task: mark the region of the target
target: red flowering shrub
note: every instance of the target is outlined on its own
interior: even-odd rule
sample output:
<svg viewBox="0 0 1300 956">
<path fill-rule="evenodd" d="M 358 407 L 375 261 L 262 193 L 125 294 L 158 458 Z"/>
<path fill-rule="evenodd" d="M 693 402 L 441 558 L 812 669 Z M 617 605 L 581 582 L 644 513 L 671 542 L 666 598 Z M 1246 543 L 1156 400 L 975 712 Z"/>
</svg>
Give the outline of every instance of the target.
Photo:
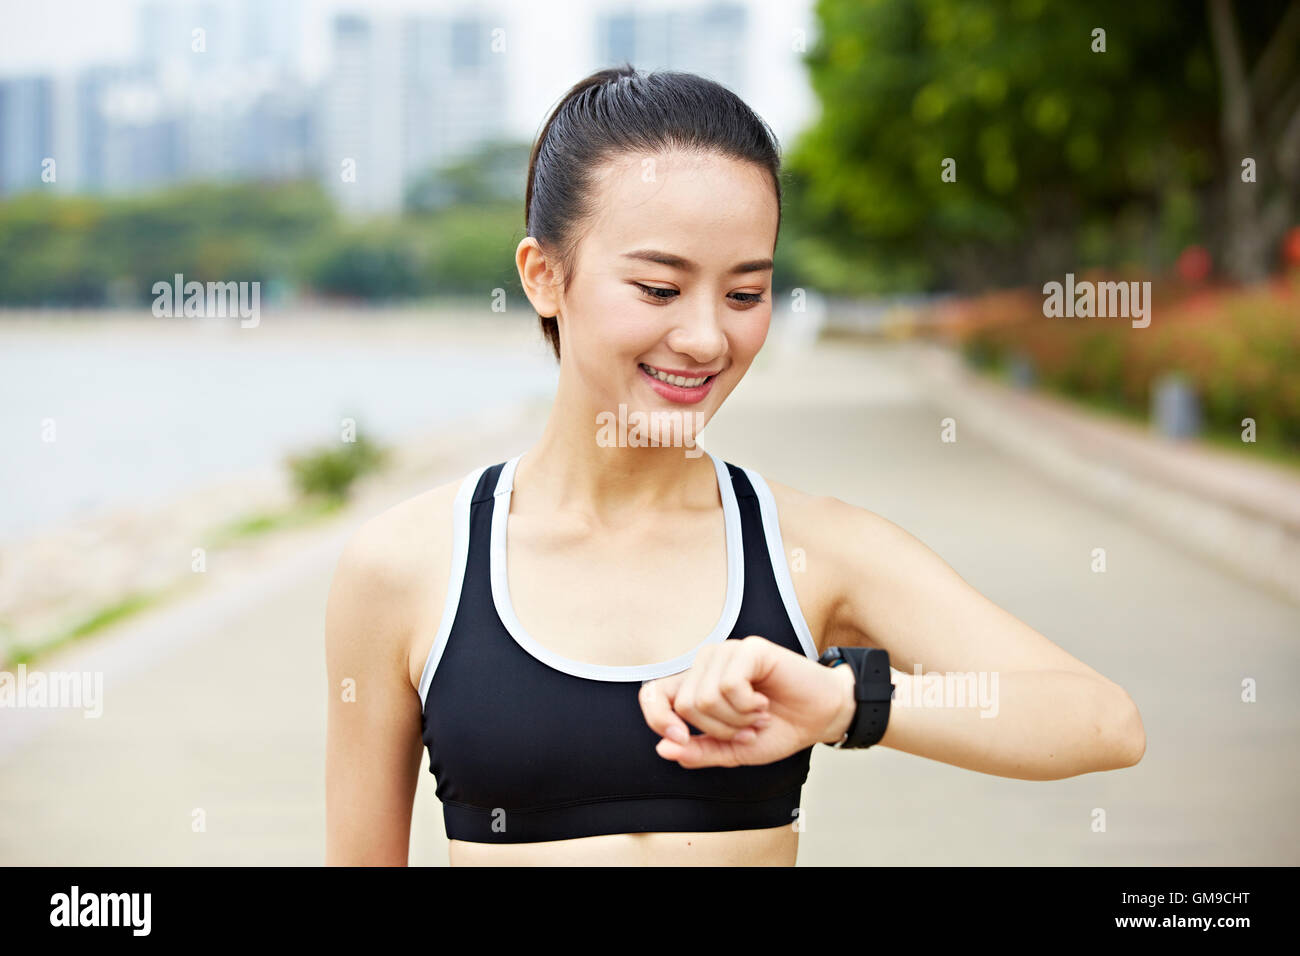
<svg viewBox="0 0 1300 956">
<path fill-rule="evenodd" d="M 1022 291 L 1004 292 L 947 304 L 937 317 L 941 330 L 958 345 L 973 364 L 1000 368 L 1012 355 L 1028 359 L 1043 385 L 1069 394 L 1117 402 L 1143 414 L 1147 411 L 1153 382 L 1168 371 L 1186 374 L 1199 396 L 1207 429 L 1237 435 L 1243 418 L 1254 418 L 1260 439 L 1300 450 L 1300 278 L 1293 279 L 1247 289 L 1195 289 L 1190 282 L 1176 281 L 1153 282 L 1150 326 L 1135 329 L 1127 318 L 1050 318 L 1043 315 L 1043 296 Z"/>
</svg>

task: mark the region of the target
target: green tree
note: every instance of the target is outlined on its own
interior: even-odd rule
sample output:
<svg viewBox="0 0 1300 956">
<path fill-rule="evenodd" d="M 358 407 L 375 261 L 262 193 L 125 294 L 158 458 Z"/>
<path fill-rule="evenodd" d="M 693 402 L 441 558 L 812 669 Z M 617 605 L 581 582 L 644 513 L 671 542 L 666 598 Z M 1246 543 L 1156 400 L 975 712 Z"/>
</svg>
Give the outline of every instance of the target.
<svg viewBox="0 0 1300 956">
<path fill-rule="evenodd" d="M 33 192 L 0 202 L 0 303 L 11 305 L 46 305 L 91 306 L 106 304 L 114 287 L 126 289 L 126 298 L 139 302 L 150 301 L 152 284 L 182 272 L 187 281 L 263 281 L 292 275 L 297 268 L 297 249 L 310 237 L 329 230 L 335 220 L 331 203 L 315 183 L 221 185 L 191 184 L 139 196 L 117 197 L 64 196 Z"/>
<path fill-rule="evenodd" d="M 406 211 L 412 213 L 429 213 L 457 205 L 496 204 L 513 201 L 520 204 L 525 191 L 527 171 L 531 148 L 530 143 L 514 141 L 498 141 L 485 144 L 467 156 L 429 170 L 415 179 L 407 189 L 405 199 Z"/>
<path fill-rule="evenodd" d="M 916 288 L 974 289 L 1022 283 L 1088 265 L 1161 267 L 1208 230 L 1233 183 L 1225 180 L 1216 54 L 1206 11 L 1175 0 L 1103 0 L 1085 5 L 1027 0 L 819 0 L 820 39 L 805 57 L 822 114 L 795 146 L 788 163 L 792 237 L 802 269 L 826 288 L 862 294 Z M 1278 0 L 1241 5 L 1232 24 L 1247 61 L 1274 64 L 1278 76 L 1295 75 L 1272 50 L 1287 48 L 1292 13 Z M 1282 109 L 1292 96 L 1276 78 L 1260 87 L 1272 110 Z M 1293 209 L 1296 190 L 1272 175 L 1270 188 L 1291 189 L 1281 205 Z M 941 176 L 949 159 L 956 181 Z"/>
</svg>

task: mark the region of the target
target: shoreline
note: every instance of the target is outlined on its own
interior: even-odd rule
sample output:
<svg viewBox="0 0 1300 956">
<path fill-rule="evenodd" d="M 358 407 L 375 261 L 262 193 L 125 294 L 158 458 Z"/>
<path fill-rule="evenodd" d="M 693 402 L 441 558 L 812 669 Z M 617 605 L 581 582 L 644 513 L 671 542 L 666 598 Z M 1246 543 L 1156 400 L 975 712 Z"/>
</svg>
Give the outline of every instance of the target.
<svg viewBox="0 0 1300 956">
<path fill-rule="evenodd" d="M 242 329 L 238 317 L 154 317 L 147 306 L 121 309 L 24 309 L 0 308 L 0 335 L 48 337 L 58 334 L 169 335 L 220 334 L 251 336 L 301 336 L 306 330 L 315 339 L 356 341 L 356 333 L 363 328 L 368 343 L 395 344 L 436 341 L 451 344 L 526 346 L 534 344 L 541 350 L 547 348 L 534 314 L 519 307 L 501 314 L 457 300 L 451 303 L 435 301 L 422 303 L 373 306 L 333 303 L 301 303 L 263 308 L 258 326 Z"/>
<path fill-rule="evenodd" d="M 310 522 L 310 503 L 297 494 L 284 457 L 305 447 L 283 444 L 262 464 L 245 464 L 230 472 L 208 471 L 158 495 L 115 485 L 112 499 L 79 506 L 64 498 L 57 516 L 33 526 L 20 523 L 0 539 L 0 665 L 27 658 L 24 652 L 92 633 L 200 583 L 216 563 L 253 561 L 269 540 L 291 536 L 291 528 L 240 537 L 235 525 L 278 516 Z M 233 356 L 260 355 L 263 342 L 279 353 L 298 341 L 324 347 L 325 361 L 340 350 L 404 356 L 407 351 L 429 355 L 431 370 L 439 360 L 459 362 L 460 352 L 537 357 L 539 365 L 549 360 L 539 328 L 516 315 L 494 314 L 485 309 L 432 309 L 426 304 L 408 308 L 363 311 L 341 306 L 266 310 L 260 326 L 242 329 L 237 319 L 156 318 L 145 308 L 121 310 L 0 310 L 0 343 L 35 345 L 56 356 L 65 342 L 93 352 L 102 343 L 134 351 L 135 344 L 203 353 L 213 346 L 240 343 Z M 438 424 L 402 424 L 385 437 L 394 459 L 388 472 L 359 477 L 354 492 L 409 479 L 413 461 L 435 469 L 440 459 L 432 450 L 471 446 L 475 436 L 509 409 L 527 402 L 513 400 Z"/>
<path fill-rule="evenodd" d="M 297 496 L 286 469 L 270 466 L 223 480 L 212 481 L 160 503 L 108 508 L 92 517 L 78 517 L 0 545 L 0 668 L 20 659 L 36 665 L 62 648 L 50 642 L 60 634 L 59 645 L 70 644 L 117 623 L 117 619 L 189 599 L 235 567 L 247 570 L 278 561 L 319 531 L 334 528 L 357 512 L 404 490 L 414 494 L 455 461 L 484 434 L 500 431 L 537 416 L 542 404 L 523 402 L 477 415 L 454 426 L 438 426 L 388 446 L 390 462 L 383 470 L 358 477 L 342 507 L 310 516 L 314 501 Z M 298 516 L 301 520 L 244 535 L 228 533 L 232 525 L 268 514 Z M 126 614 L 115 613 L 123 604 L 132 606 Z M 105 626 L 87 626 L 102 616 Z"/>
</svg>

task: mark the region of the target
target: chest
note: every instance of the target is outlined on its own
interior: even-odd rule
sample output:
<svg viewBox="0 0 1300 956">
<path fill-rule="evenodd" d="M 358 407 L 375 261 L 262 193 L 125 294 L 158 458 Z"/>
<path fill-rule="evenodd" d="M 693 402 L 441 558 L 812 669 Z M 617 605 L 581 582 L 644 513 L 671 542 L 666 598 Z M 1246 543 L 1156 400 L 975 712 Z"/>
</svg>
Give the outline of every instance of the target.
<svg viewBox="0 0 1300 956">
<path fill-rule="evenodd" d="M 729 595 L 729 553 L 722 514 L 660 516 L 653 522 L 629 522 L 627 526 L 594 530 L 584 520 L 551 516 L 544 522 L 528 515 L 512 516 L 505 550 L 495 556 L 504 562 L 510 602 L 521 626 L 537 643 L 568 659 L 611 666 L 635 666 L 674 658 L 695 648 L 718 625 Z"/>
<path fill-rule="evenodd" d="M 769 764 L 687 769 L 659 756 L 638 699 L 640 681 L 685 670 L 698 647 L 759 633 L 792 653 L 816 655 L 790 595 L 787 573 L 774 574 L 765 519 L 744 475 L 734 471 L 723 487 L 723 512 L 665 513 L 620 528 L 547 513 L 535 522 L 527 506 L 510 517 L 509 472 L 497 481 L 498 494 L 478 497 L 467 516 L 463 587 L 443 617 L 452 625 L 431 653 L 422 731 L 450 839 L 474 842 L 539 842 L 611 833 L 746 830 L 787 824 L 798 810 L 799 793 L 808 771 L 811 747 Z"/>
</svg>

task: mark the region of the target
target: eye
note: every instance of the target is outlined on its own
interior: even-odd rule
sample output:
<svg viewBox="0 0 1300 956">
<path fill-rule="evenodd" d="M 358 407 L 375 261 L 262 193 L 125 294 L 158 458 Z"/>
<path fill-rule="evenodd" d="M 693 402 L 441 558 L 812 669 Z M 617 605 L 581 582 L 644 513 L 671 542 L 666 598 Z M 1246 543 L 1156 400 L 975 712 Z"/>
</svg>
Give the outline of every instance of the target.
<svg viewBox="0 0 1300 956">
<path fill-rule="evenodd" d="M 649 298 L 659 301 L 668 301 L 680 294 L 678 290 L 666 288 L 648 286 L 642 283 L 634 282 L 638 289 Z M 734 301 L 747 305 L 753 305 L 765 301 L 762 293 L 750 293 L 736 292 L 729 295 Z"/>
<path fill-rule="evenodd" d="M 640 283 L 633 283 L 644 293 L 651 298 L 659 300 L 669 300 L 678 294 L 677 290 L 671 289 L 648 286 Z"/>
</svg>

